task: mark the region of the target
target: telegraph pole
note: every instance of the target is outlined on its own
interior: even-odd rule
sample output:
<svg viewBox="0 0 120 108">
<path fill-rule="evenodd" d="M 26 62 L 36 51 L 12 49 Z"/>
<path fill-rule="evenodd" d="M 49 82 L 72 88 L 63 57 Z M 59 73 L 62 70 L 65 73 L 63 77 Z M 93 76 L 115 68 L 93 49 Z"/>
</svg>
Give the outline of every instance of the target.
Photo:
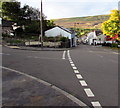
<svg viewBox="0 0 120 108">
<path fill-rule="evenodd" d="M 41 4 L 40 17 L 40 33 L 42 34 L 39 34 L 39 42 L 41 42 L 41 48 L 43 48 L 43 21 L 42 12 L 43 14 L 42 10 L 43 12 L 42 7 L 42 0 L 41 0 Z"/>
</svg>

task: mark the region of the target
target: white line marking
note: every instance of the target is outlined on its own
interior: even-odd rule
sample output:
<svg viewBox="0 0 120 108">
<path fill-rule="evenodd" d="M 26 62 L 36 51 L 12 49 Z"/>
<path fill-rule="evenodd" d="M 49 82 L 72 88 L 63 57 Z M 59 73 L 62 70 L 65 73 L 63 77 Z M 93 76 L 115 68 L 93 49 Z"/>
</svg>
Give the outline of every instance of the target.
<svg viewBox="0 0 120 108">
<path fill-rule="evenodd" d="M 120 53 L 114 52 L 112 53 L 114 54 L 118 54 Z"/>
<path fill-rule="evenodd" d="M 73 64 L 73 62 L 69 62 L 72 64 Z"/>
<path fill-rule="evenodd" d="M 68 59 L 71 59 L 71 57 L 68 57 Z"/>
<path fill-rule="evenodd" d="M 73 61 L 69 59 L 70 62 L 74 62 Z"/>
<path fill-rule="evenodd" d="M 97 101 L 95 102 L 91 102 L 93 106 L 95 106 L 101 108 L 103 107 L 99 107 L 102 105 Z"/>
<path fill-rule="evenodd" d="M 72 67 L 74 70 L 78 68 L 74 66 L 75 67 Z"/>
<path fill-rule="evenodd" d="M 76 74 L 80 72 L 78 70 L 74 70 L 74 74 L 75 72 Z"/>
<path fill-rule="evenodd" d="M 4 53 L 0 53 L 0 55 L 9 55 L 11 54 Z"/>
<path fill-rule="evenodd" d="M 75 67 L 74 63 L 73 65 L 72 63 L 71 66 Z"/>
<path fill-rule="evenodd" d="M 79 79 L 83 79 L 83 77 L 79 74 L 78 74 L 75 76 Z"/>
<path fill-rule="evenodd" d="M 47 86 L 49 86 L 54 89 L 61 93 L 70 99 L 74 102 L 78 104 L 80 106 L 87 106 L 87 108 L 91 108 L 88 106 L 80 100 L 75 97 L 67 92 L 61 89 L 56 86 L 54 86 L 54 85 L 47 82 L 43 80 L 37 78 L 28 74 L 26 74 L 22 72 L 15 70 L 5 67 L 0 66 L 0 68 L 7 69 L 5 70 L 13 71 L 14 72 L 25 76 L 37 81 Z"/>
<path fill-rule="evenodd" d="M 65 52 L 64 50 L 63 54 L 62 59 L 65 59 L 66 50 Z"/>
<path fill-rule="evenodd" d="M 82 86 L 87 86 L 87 83 L 83 80 L 78 81 L 80 82 Z"/>
<path fill-rule="evenodd" d="M 65 59 L 66 50 L 65 52 L 64 50 L 63 54 L 62 59 Z"/>
<path fill-rule="evenodd" d="M 94 97 L 94 95 L 92 91 L 90 90 L 92 89 L 86 88 L 88 89 L 84 89 L 84 90 L 86 93 L 88 97 Z"/>
</svg>

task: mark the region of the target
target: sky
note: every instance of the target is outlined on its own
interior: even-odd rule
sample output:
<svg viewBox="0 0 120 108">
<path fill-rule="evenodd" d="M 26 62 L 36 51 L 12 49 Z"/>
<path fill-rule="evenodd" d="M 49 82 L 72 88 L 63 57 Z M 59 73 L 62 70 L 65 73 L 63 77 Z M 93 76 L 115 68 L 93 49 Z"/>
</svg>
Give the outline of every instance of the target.
<svg viewBox="0 0 120 108">
<path fill-rule="evenodd" d="M 118 9 L 118 4 L 119 0 L 42 0 L 43 2 L 43 12 L 47 18 L 48 19 L 57 19 L 62 18 L 79 17 L 88 16 L 99 15 L 110 14 L 110 10 L 117 9 Z M 35 8 L 41 9 L 40 8 L 40 4 L 41 0 L 17 0 L 21 2 L 22 6 L 26 4 Z"/>
</svg>

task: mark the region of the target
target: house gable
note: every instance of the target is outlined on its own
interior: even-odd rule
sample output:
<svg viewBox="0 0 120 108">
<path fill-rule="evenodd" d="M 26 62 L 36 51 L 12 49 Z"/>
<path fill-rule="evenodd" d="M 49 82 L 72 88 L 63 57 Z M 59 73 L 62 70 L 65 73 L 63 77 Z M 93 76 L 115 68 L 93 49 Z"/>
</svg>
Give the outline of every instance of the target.
<svg viewBox="0 0 120 108">
<path fill-rule="evenodd" d="M 72 33 L 73 32 L 68 31 L 68 30 L 58 26 L 56 27 L 55 27 L 51 29 L 46 31 L 45 34 L 47 37 L 54 37 L 58 36 L 69 37 L 67 38 L 71 39 Z"/>
</svg>

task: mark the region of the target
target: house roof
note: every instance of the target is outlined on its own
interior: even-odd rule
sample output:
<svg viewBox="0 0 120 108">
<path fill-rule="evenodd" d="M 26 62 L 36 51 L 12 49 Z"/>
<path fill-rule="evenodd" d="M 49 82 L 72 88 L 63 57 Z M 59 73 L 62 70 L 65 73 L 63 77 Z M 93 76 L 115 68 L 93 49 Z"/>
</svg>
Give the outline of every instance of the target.
<svg viewBox="0 0 120 108">
<path fill-rule="evenodd" d="M 96 30 L 95 32 L 97 37 L 98 36 L 104 33 L 100 30 Z"/>
<path fill-rule="evenodd" d="M 74 30 L 70 30 L 66 28 L 59 26 L 55 26 L 58 27 L 69 33 L 73 34 L 74 32 Z"/>
<path fill-rule="evenodd" d="M 11 26 L 15 23 L 14 22 L 2 19 L 2 27 L 13 27 Z"/>
</svg>

